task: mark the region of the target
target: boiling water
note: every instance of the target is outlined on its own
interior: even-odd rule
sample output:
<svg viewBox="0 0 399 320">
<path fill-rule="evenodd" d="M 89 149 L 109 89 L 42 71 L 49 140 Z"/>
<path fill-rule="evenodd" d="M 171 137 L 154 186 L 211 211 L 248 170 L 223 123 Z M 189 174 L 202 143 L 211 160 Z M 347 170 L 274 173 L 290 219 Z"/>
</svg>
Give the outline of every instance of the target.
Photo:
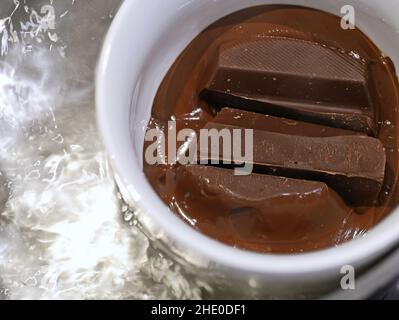
<svg viewBox="0 0 399 320">
<path fill-rule="evenodd" d="M 131 223 L 132 214 L 120 202 L 95 123 L 94 88 L 93 82 L 95 63 L 101 47 L 103 37 L 121 1 L 117 0 L 2 0 L 0 4 L 0 268 L 0 297 L 8 299 L 182 298 L 200 298 L 205 293 L 212 293 L 211 288 L 183 271 L 179 266 L 153 249 L 146 238 Z"/>
</svg>

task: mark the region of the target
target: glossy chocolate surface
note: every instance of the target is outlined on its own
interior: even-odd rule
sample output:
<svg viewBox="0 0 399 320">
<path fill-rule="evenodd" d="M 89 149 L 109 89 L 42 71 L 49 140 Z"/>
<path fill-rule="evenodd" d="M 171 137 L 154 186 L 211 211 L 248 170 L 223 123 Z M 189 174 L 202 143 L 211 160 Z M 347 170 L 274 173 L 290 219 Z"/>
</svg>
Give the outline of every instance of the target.
<svg viewBox="0 0 399 320">
<path fill-rule="evenodd" d="M 339 17 L 315 10 L 289 6 L 261 6 L 240 11 L 220 20 L 198 35 L 179 57 L 166 75 L 155 97 L 149 129 L 156 127 L 167 134 L 167 120 L 176 119 L 177 129 L 191 128 L 196 131 L 205 127 L 254 129 L 254 173 L 247 176 L 234 176 L 231 168 L 200 165 L 149 165 L 144 160 L 144 171 L 154 189 L 175 214 L 206 235 L 233 246 L 258 252 L 295 253 L 316 250 L 340 244 L 364 234 L 388 214 L 399 202 L 397 183 L 398 169 L 398 82 L 392 63 L 360 30 L 342 30 Z"/>
<path fill-rule="evenodd" d="M 312 130 L 307 127 L 307 123 L 296 122 L 296 128 L 291 127 L 286 131 L 281 118 L 269 117 L 268 124 L 261 129 L 253 129 L 253 162 L 255 171 L 274 175 L 318 181 L 323 181 L 333 188 L 345 199 L 348 204 L 360 206 L 377 204 L 378 197 L 384 180 L 386 159 L 384 147 L 379 140 L 368 136 L 333 134 L 336 128 L 328 128 L 330 136 L 317 136 L 316 132 L 310 137 L 293 131 L 303 128 L 304 132 Z M 235 129 L 248 127 L 245 121 L 241 122 L 236 116 L 229 120 L 222 114 L 225 122 L 230 123 L 239 122 L 238 126 L 228 124 L 218 123 L 219 116 L 205 126 L 206 129 L 229 130 L 232 136 Z M 200 155 L 204 158 L 212 158 L 211 150 L 204 150 L 200 149 Z M 226 160 L 222 144 L 219 144 L 219 149 L 220 160 Z M 264 116 L 253 113 L 247 113 L 247 117 L 256 120 Z M 279 127 L 280 132 L 270 131 L 269 127 Z M 245 154 L 243 149 L 240 154 Z M 232 161 L 232 157 L 227 157 Z M 326 130 L 323 134 L 327 134 Z"/>
<path fill-rule="evenodd" d="M 334 48 L 330 48 L 310 41 L 271 36 L 249 41 L 245 39 L 223 45 L 219 49 L 216 71 L 211 83 L 204 91 L 204 96 L 213 107 L 233 105 L 245 109 L 273 115 L 304 119 L 309 121 L 371 134 L 375 134 L 377 126 L 373 101 L 369 96 L 369 87 L 373 85 L 369 65 L 373 61 L 365 61 L 357 59 Z"/>
</svg>

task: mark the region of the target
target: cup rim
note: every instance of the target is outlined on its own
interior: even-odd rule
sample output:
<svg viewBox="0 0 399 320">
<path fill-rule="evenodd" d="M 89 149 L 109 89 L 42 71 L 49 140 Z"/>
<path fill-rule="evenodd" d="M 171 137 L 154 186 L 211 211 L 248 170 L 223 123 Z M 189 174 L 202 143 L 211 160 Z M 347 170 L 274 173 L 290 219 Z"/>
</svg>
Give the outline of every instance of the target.
<svg viewBox="0 0 399 320">
<path fill-rule="evenodd" d="M 241 270 L 263 274 L 267 273 L 277 275 L 317 274 L 328 270 L 339 273 L 341 267 L 348 264 L 357 267 L 363 266 L 368 262 L 392 248 L 399 239 L 399 209 L 395 209 L 382 221 L 363 236 L 338 246 L 317 251 L 292 255 L 284 255 L 252 252 L 232 247 L 211 238 L 195 230 L 173 214 L 151 187 L 142 170 L 135 166 L 131 166 L 127 174 L 125 165 L 117 158 L 111 157 L 112 166 L 124 186 L 129 186 L 131 191 L 139 194 L 136 203 L 142 211 L 150 216 L 171 239 L 206 258 L 218 264 L 232 269 Z M 125 1 L 120 8 L 113 21 L 105 39 L 97 67 L 96 78 L 96 104 L 97 122 L 103 142 L 110 155 L 118 154 L 118 149 L 112 137 L 114 128 L 108 121 L 110 110 L 105 102 L 109 86 L 107 74 L 109 70 L 109 63 L 113 56 L 113 44 L 120 29 L 130 21 L 136 1 Z"/>
</svg>

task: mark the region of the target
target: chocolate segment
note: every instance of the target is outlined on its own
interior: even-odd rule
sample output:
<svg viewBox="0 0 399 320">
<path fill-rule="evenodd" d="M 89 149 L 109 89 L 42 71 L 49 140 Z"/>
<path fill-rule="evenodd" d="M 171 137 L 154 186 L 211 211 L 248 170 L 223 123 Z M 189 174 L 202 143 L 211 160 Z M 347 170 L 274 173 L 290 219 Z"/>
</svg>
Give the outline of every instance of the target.
<svg viewBox="0 0 399 320">
<path fill-rule="evenodd" d="M 376 204 L 384 179 L 386 158 L 384 148 L 381 142 L 374 138 L 366 136 L 338 136 L 308 137 L 290 133 L 288 134 L 272 132 L 265 129 L 263 130 L 254 129 L 253 134 L 253 161 L 256 171 L 268 174 L 319 181 L 324 181 L 344 198 L 350 204 L 359 206 Z M 211 122 L 204 127 L 208 129 L 217 129 L 219 133 L 224 129 L 229 130 L 232 138 L 234 129 L 243 129 L 241 127 Z M 224 155 L 223 144 L 219 142 L 219 159 L 228 160 L 234 160 L 229 155 Z M 200 149 L 201 158 L 212 158 L 211 151 Z M 268 119 L 275 122 L 275 126 L 281 123 L 281 119 Z M 241 144 L 241 154 L 245 153 L 243 144 Z"/>
<path fill-rule="evenodd" d="M 277 37 L 267 37 L 257 40 L 238 40 L 222 45 L 219 51 L 218 62 L 214 76 L 208 88 L 204 89 L 203 96 L 213 107 L 234 107 L 267 114 L 312 122 L 366 133 L 372 135 L 377 134 L 377 126 L 375 116 L 375 108 L 368 94 L 369 82 L 369 64 L 357 57 L 342 52 L 310 41 Z"/>
<path fill-rule="evenodd" d="M 266 130 L 271 132 L 296 135 L 300 136 L 317 137 L 347 136 L 354 135 L 365 135 L 358 132 L 336 128 L 305 122 L 279 117 L 277 117 L 241 110 L 230 108 L 223 108 L 217 114 L 212 122 L 246 128 L 261 130 Z"/>
<path fill-rule="evenodd" d="M 232 170 L 200 165 L 180 166 L 176 172 L 176 205 L 181 208 L 190 207 L 195 212 L 204 212 L 213 223 L 199 219 L 200 227 L 208 224 L 209 233 L 213 235 L 216 228 L 220 228 L 219 232 L 220 238 L 251 239 L 255 242 L 269 240 L 289 240 L 298 241 L 339 230 L 344 224 L 350 213 L 346 210 L 345 205 L 335 193 L 325 183 L 257 174 L 253 174 L 246 176 L 234 176 Z M 225 221 L 223 226 L 217 225 L 220 220 Z M 211 211 L 212 215 L 206 213 Z"/>
</svg>

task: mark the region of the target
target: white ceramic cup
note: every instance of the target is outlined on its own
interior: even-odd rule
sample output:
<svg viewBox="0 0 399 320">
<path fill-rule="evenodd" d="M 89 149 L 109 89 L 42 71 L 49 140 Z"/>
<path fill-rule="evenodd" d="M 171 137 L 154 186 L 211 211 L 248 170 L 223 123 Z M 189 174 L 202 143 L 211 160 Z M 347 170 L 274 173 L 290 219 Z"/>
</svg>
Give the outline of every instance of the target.
<svg viewBox="0 0 399 320">
<path fill-rule="evenodd" d="M 154 97 L 163 78 L 179 54 L 201 31 L 220 18 L 238 10 L 260 4 L 286 4 L 301 5 L 319 9 L 339 15 L 342 6 L 347 4 L 354 5 L 356 12 L 356 26 L 366 33 L 398 67 L 399 63 L 399 20 L 397 16 L 399 1 L 350 0 L 184 0 L 125 0 L 114 20 L 107 36 L 97 70 L 96 98 L 99 127 L 120 187 L 125 198 L 136 209 L 141 224 L 148 234 L 166 243 L 169 249 L 193 263 L 214 271 L 237 283 L 243 288 L 247 285 L 263 292 L 265 296 L 282 297 L 315 296 L 339 286 L 342 266 L 351 265 L 361 271 L 399 242 L 399 209 L 394 212 L 365 236 L 337 247 L 311 253 L 292 255 L 280 255 L 262 254 L 240 250 L 220 243 L 194 230 L 172 213 L 152 189 L 142 170 L 143 141 Z"/>
</svg>

